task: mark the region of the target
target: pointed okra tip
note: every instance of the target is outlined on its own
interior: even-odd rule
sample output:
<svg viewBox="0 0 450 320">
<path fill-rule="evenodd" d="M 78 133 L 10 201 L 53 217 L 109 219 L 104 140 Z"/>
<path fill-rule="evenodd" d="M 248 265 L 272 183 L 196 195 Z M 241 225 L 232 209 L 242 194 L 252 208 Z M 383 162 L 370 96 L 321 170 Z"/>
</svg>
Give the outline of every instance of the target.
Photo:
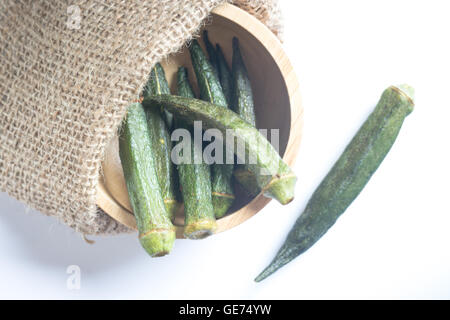
<svg viewBox="0 0 450 320">
<path fill-rule="evenodd" d="M 208 30 L 204 30 L 202 36 L 205 43 L 209 42 L 209 39 Z"/>
<path fill-rule="evenodd" d="M 237 37 L 233 37 L 232 42 L 233 51 L 239 51 L 239 39 Z"/>
<path fill-rule="evenodd" d="M 222 48 L 218 42 L 216 45 L 216 51 L 222 53 L 223 55 L 223 51 Z"/>
<path fill-rule="evenodd" d="M 273 260 L 270 263 L 254 280 L 256 282 L 260 282 L 268 277 L 284 266 L 308 249 L 308 247 L 304 247 L 302 248 L 296 245 L 292 246 L 285 243 L 280 249 Z"/>
<path fill-rule="evenodd" d="M 254 280 L 256 283 L 260 282 L 265 279 L 271 275 L 281 267 L 276 264 L 274 264 L 273 262 L 263 270 Z"/>
<path fill-rule="evenodd" d="M 195 48 L 201 48 L 199 43 L 197 39 L 192 39 L 190 44 L 189 47 L 191 50 Z"/>
<path fill-rule="evenodd" d="M 268 274 L 266 277 L 266 275 L 262 273 L 258 275 L 254 280 L 254 281 L 258 283 L 265 279 L 267 276 L 268 278 Z"/>
</svg>

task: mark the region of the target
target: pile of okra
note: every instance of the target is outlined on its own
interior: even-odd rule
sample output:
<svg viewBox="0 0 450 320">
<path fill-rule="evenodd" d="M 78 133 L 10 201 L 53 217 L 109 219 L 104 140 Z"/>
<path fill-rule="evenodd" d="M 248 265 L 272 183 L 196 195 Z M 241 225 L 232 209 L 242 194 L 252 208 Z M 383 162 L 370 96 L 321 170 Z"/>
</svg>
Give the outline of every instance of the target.
<svg viewBox="0 0 450 320">
<path fill-rule="evenodd" d="M 203 37 L 209 60 L 196 40 L 189 47 L 200 95 L 197 99 L 190 85 L 186 68 L 180 67 L 177 74 L 177 95 L 171 95 L 162 67 L 157 63 L 144 90 L 142 103 L 131 104 L 120 138 L 120 154 L 130 200 L 137 222 L 140 242 L 151 256 L 163 256 L 171 251 L 175 238 L 175 229 L 172 223 L 173 216 L 183 201 L 185 214 L 184 237 L 192 239 L 200 239 L 213 234 L 217 226 L 216 220 L 227 214 L 235 198 L 232 180 L 236 180 L 250 195 L 262 194 L 286 204 L 293 200 L 296 176 L 263 135 L 257 131 L 251 83 L 240 51 L 238 38 L 233 39 L 232 68 L 228 66 L 220 46 L 212 46 L 205 31 Z M 377 105 L 315 191 L 289 233 L 285 241 L 272 261 L 255 280 L 261 281 L 312 247 L 333 225 L 362 190 L 394 144 L 404 120 L 414 109 L 414 90 L 406 85 L 388 87 L 383 93 Z M 171 145 L 170 133 L 180 128 L 192 133 L 198 120 L 204 129 L 216 129 L 227 139 L 225 146 L 234 145 L 236 138 L 244 143 L 246 155 L 253 156 L 254 161 L 234 163 L 217 162 L 210 164 L 203 162 L 203 145 L 192 140 L 189 134 L 189 147 L 175 153 L 177 158 L 184 159 L 176 165 L 170 160 L 176 148 Z M 236 158 L 242 157 L 236 151 Z"/>
<path fill-rule="evenodd" d="M 237 37 L 232 40 L 233 53 L 231 69 L 219 44 L 214 45 L 209 41 L 207 30 L 202 36 L 207 53 L 203 50 L 196 39 L 190 43 L 189 50 L 200 96 L 195 95 L 188 78 L 187 68 L 181 66 L 177 73 L 177 93 L 171 93 L 162 67 L 159 63 L 152 69 L 140 101 L 129 106 L 127 116 L 121 129 L 119 141 L 119 151 L 130 201 L 136 219 L 140 242 L 146 251 L 153 257 L 166 255 L 172 250 L 176 235 L 173 220 L 176 212 L 184 205 L 184 236 L 189 239 L 202 239 L 214 233 L 217 228 L 216 220 L 228 214 L 235 199 L 234 179 L 252 196 L 260 194 L 277 200 L 284 205 L 293 199 L 296 176 L 263 135 L 257 130 L 253 95 L 250 80 Z M 201 121 L 202 128 L 219 130 L 223 137 L 232 140 L 231 146 L 238 140 L 245 146 L 245 153 L 255 161 L 228 162 L 224 159 L 210 163 L 203 158 L 205 146 L 193 139 L 196 121 Z M 171 133 L 184 128 L 183 140 L 176 145 L 171 142 Z M 225 146 L 230 145 L 230 141 L 222 141 L 224 158 L 227 151 Z"/>
</svg>

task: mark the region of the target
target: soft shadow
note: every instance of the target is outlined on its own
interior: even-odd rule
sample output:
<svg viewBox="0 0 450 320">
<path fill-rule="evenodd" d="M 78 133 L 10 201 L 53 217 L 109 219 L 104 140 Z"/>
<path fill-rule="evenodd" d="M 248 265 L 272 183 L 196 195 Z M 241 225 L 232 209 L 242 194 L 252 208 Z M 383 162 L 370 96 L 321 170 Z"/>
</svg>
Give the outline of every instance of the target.
<svg viewBox="0 0 450 320">
<path fill-rule="evenodd" d="M 20 256 L 21 260 L 29 261 L 30 264 L 40 264 L 58 268 L 66 268 L 70 265 L 78 265 L 88 272 L 100 272 L 127 264 L 143 253 L 135 234 L 114 236 L 92 236 L 87 239 L 96 241 L 94 244 L 89 244 L 77 233 L 70 228 L 62 224 L 52 217 L 45 216 L 36 211 L 27 209 L 24 205 L 4 193 L 0 193 L 0 228 L 5 230 L 0 238 L 8 239 L 8 244 L 3 243 L 3 246 L 11 245 L 15 251 L 14 256 Z"/>
</svg>

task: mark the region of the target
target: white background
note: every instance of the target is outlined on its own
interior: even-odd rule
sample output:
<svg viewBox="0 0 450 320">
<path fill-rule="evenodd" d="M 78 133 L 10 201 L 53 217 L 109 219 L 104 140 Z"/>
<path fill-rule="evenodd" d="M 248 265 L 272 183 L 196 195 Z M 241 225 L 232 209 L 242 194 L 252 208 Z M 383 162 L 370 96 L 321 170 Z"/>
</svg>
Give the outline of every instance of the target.
<svg viewBox="0 0 450 320">
<path fill-rule="evenodd" d="M 285 18 L 285 48 L 298 74 L 305 111 L 304 136 L 295 170 L 299 177 L 295 201 L 285 208 L 273 201 L 255 217 L 234 229 L 202 241 L 178 241 L 171 255 L 160 259 L 150 259 L 140 247 L 134 235 L 111 237 L 93 237 L 95 245 L 86 244 L 80 236 L 51 218 L 29 211 L 20 203 L 4 194 L 0 194 L 0 298 L 99 298 L 220 299 L 387 298 L 450 298 L 450 173 L 450 105 L 448 95 L 450 91 L 449 1 L 364 1 L 334 0 L 298 1 L 285 0 L 281 2 Z M 270 261 L 311 194 L 379 99 L 381 92 L 390 85 L 406 82 L 416 87 L 416 109 L 407 119 L 394 147 L 362 193 L 335 225 L 312 249 L 260 284 L 253 283 L 253 279 Z M 68 290 L 66 269 L 70 264 L 81 267 L 81 289 Z"/>
</svg>

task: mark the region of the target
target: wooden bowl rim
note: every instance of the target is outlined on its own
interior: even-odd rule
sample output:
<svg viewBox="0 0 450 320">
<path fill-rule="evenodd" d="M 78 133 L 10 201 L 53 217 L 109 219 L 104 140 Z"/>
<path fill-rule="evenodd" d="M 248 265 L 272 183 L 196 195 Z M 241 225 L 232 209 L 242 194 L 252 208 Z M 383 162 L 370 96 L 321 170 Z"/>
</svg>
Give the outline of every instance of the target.
<svg viewBox="0 0 450 320">
<path fill-rule="evenodd" d="M 212 14 L 225 18 L 239 25 L 256 38 L 270 55 L 276 63 L 285 82 L 290 104 L 291 120 L 291 124 L 288 141 L 283 158 L 286 163 L 292 167 L 296 159 L 301 140 L 303 125 L 303 109 L 299 92 L 299 84 L 290 61 L 285 53 L 279 40 L 265 25 L 252 15 L 241 9 L 233 5 L 226 3 L 214 9 Z M 117 221 L 133 229 L 137 230 L 135 218 L 133 214 L 118 203 L 110 194 L 106 188 L 101 176 L 98 184 L 97 193 L 97 206 L 101 208 L 104 212 Z M 248 204 L 239 210 L 218 220 L 217 222 L 218 226 L 216 233 L 222 232 L 232 228 L 244 222 L 256 214 L 271 200 L 259 194 Z M 177 226 L 177 238 L 183 238 L 183 226 Z"/>
</svg>

